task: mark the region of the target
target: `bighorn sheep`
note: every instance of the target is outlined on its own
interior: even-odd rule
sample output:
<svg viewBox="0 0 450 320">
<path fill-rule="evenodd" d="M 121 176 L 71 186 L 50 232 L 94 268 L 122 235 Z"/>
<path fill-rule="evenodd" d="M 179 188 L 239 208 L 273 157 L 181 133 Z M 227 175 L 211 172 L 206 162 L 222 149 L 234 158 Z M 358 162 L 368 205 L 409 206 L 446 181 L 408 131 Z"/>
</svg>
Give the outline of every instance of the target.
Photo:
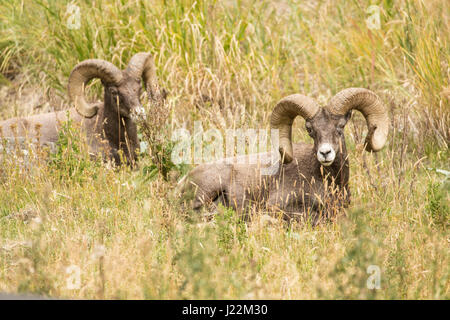
<svg viewBox="0 0 450 320">
<path fill-rule="evenodd" d="M 244 210 L 254 203 L 264 210 L 281 212 L 285 218 L 302 217 L 311 218 L 314 224 L 318 222 L 320 217 L 330 218 L 337 208 L 348 205 L 350 201 L 349 180 L 349 164 L 343 129 L 351 115 L 352 108 L 364 114 L 369 129 L 366 141 L 366 151 L 379 151 L 385 144 L 388 132 L 388 118 L 386 109 L 376 94 L 369 90 L 361 88 L 348 88 L 335 95 L 326 107 L 322 107 L 313 99 L 300 94 L 294 94 L 281 99 L 271 113 L 271 129 L 279 129 L 279 160 L 276 166 L 276 174 L 267 175 L 261 171 L 261 164 L 241 164 L 219 161 L 198 166 L 180 181 L 179 187 L 187 199 L 189 194 L 193 197 L 191 205 L 197 210 L 209 203 L 221 203 L 238 211 Z M 292 143 L 292 125 L 296 116 L 302 116 L 306 121 L 305 125 L 308 133 L 314 140 L 314 144 Z M 261 156 L 270 158 L 270 152 Z"/>
<path fill-rule="evenodd" d="M 158 88 L 153 57 L 148 53 L 138 53 L 133 56 L 125 70 L 121 70 L 109 62 L 98 59 L 91 59 L 83 61 L 76 65 L 69 76 L 68 85 L 69 98 L 75 107 L 63 111 L 40 114 L 22 118 L 13 118 L 0 122 L 0 138 L 8 138 L 25 137 L 31 140 L 38 139 L 41 144 L 49 144 L 56 143 L 58 139 L 58 133 L 61 127 L 61 122 L 66 121 L 68 114 L 73 123 L 79 124 L 81 129 L 87 136 L 90 152 L 114 160 L 117 165 L 121 162 L 120 152 L 121 150 L 128 163 L 134 163 L 139 145 L 136 125 L 134 121 L 137 117 L 144 116 L 144 110 L 140 103 L 141 85 L 141 77 L 144 82 L 150 99 L 156 100 L 161 98 L 161 93 Z M 100 78 L 104 89 L 104 102 L 91 104 L 86 101 L 84 94 L 84 89 L 87 83 L 94 78 Z"/>
</svg>

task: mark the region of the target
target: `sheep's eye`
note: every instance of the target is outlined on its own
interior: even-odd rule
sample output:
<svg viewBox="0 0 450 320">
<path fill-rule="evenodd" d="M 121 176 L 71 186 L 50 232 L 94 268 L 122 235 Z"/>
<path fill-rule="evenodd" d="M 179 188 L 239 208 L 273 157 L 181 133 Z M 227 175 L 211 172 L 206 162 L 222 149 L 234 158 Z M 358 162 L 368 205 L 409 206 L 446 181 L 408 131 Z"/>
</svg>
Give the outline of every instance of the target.
<svg viewBox="0 0 450 320">
<path fill-rule="evenodd" d="M 119 95 L 118 94 L 118 92 L 117 88 L 113 87 L 109 87 L 111 88 L 109 89 L 111 94 L 115 96 Z"/>
<path fill-rule="evenodd" d="M 311 124 L 308 122 L 306 122 L 305 125 L 307 131 L 309 135 L 312 135 L 313 132 Z"/>
<path fill-rule="evenodd" d="M 314 133 L 313 132 L 312 128 L 308 127 L 306 127 L 307 133 L 312 137 Z"/>
</svg>

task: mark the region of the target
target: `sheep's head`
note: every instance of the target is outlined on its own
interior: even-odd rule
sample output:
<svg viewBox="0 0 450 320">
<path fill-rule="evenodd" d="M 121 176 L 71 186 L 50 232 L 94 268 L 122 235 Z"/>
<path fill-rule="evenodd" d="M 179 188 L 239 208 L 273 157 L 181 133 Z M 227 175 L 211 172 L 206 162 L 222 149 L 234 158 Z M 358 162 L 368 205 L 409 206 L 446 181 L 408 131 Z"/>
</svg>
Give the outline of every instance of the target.
<svg viewBox="0 0 450 320">
<path fill-rule="evenodd" d="M 91 79 L 100 78 L 104 87 L 104 93 L 105 105 L 120 113 L 121 117 L 132 118 L 145 117 L 145 111 L 140 102 L 141 88 L 141 80 L 145 82 L 146 89 L 150 99 L 160 99 L 162 95 L 158 89 L 153 58 L 150 53 L 138 53 L 132 57 L 126 69 L 121 71 L 111 63 L 103 60 L 95 59 L 86 60 L 80 63 L 73 69 L 69 78 L 68 89 L 70 98 L 79 113 L 84 116 L 90 118 L 97 114 L 97 105 L 88 103 L 85 98 L 84 93 L 84 89 L 86 85 Z"/>
<path fill-rule="evenodd" d="M 352 112 L 348 112 L 345 116 L 332 114 L 326 109 L 321 108 L 320 110 L 313 118 L 306 120 L 305 125 L 307 131 L 314 141 L 314 149 L 317 159 L 322 165 L 327 166 L 331 165 L 336 157 L 342 152 L 345 145 L 344 132 L 344 128 Z"/>
<path fill-rule="evenodd" d="M 322 165 L 327 166 L 331 165 L 338 154 L 343 151 L 345 144 L 343 131 L 353 109 L 360 111 L 366 119 L 369 130 L 366 140 L 366 151 L 379 151 L 385 144 L 388 132 L 388 118 L 386 109 L 376 94 L 369 90 L 361 88 L 348 88 L 335 95 L 326 107 L 320 107 L 316 101 L 303 95 L 296 94 L 283 98 L 275 107 L 271 116 L 271 128 L 279 130 L 280 153 L 284 164 L 290 163 L 293 159 L 292 134 L 292 125 L 296 116 L 301 116 L 306 120 L 305 125 L 309 134 L 314 140 L 314 148 L 317 159 Z"/>
</svg>

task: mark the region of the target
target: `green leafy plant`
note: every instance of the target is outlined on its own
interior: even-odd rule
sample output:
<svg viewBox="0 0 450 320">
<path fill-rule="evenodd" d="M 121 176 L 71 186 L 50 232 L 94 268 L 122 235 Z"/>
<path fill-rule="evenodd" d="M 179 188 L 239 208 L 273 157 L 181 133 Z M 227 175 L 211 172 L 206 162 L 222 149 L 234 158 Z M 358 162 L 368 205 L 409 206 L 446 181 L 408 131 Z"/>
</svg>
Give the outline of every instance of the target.
<svg viewBox="0 0 450 320">
<path fill-rule="evenodd" d="M 247 238 L 247 233 L 246 224 L 242 216 L 237 213 L 237 212 L 230 208 L 226 208 L 219 204 L 218 212 L 215 216 L 216 221 L 217 225 L 218 240 L 218 245 L 226 252 L 230 251 L 234 244 L 237 243 L 239 244 L 244 243 Z"/>
<path fill-rule="evenodd" d="M 62 123 L 59 133 L 56 150 L 50 156 L 49 166 L 52 171 L 59 176 L 60 179 L 70 181 L 83 182 L 95 175 L 95 168 L 99 166 L 100 164 L 98 160 L 92 160 L 88 150 L 84 135 L 80 132 L 79 128 L 74 127 L 72 120 L 68 117 L 68 120 Z"/>
<path fill-rule="evenodd" d="M 444 229 L 448 228 L 450 223 L 450 213 L 449 202 L 450 186 L 450 182 L 446 181 L 440 183 L 429 183 L 427 190 L 427 198 L 426 209 L 432 220 L 435 225 Z"/>
</svg>

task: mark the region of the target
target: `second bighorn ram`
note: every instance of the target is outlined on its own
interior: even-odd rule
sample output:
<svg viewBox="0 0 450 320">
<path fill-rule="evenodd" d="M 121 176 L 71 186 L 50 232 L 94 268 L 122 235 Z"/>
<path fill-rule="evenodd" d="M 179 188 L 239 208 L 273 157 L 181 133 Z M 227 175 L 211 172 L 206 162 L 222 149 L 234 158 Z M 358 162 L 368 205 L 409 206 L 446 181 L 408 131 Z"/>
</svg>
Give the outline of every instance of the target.
<svg viewBox="0 0 450 320">
<path fill-rule="evenodd" d="M 387 139 L 389 121 L 386 108 L 374 92 L 361 88 L 348 88 L 335 95 L 326 107 L 321 107 L 315 100 L 300 94 L 289 95 L 278 102 L 271 115 L 271 129 L 279 130 L 279 145 L 280 159 L 274 174 L 267 175 L 266 171 L 263 172 L 261 162 L 256 164 L 239 164 L 235 161 L 218 161 L 198 166 L 179 182 L 181 190 L 186 196 L 190 194 L 193 208 L 198 209 L 209 203 L 221 203 L 238 211 L 243 211 L 256 204 L 261 210 L 282 212 L 285 218 L 291 219 L 295 217 L 308 218 L 315 224 L 322 217 L 331 218 L 338 208 L 348 205 L 350 201 L 349 178 L 349 163 L 344 134 L 344 127 L 349 119 L 353 109 L 360 111 L 366 119 L 368 130 L 366 141 L 366 151 L 379 151 L 384 145 Z M 292 143 L 292 124 L 298 115 L 306 120 L 305 126 L 308 133 L 314 140 L 314 144 Z M 271 154 L 260 154 L 261 161 L 268 158 Z"/>
<path fill-rule="evenodd" d="M 67 114 L 73 122 L 79 124 L 81 129 L 87 136 L 90 152 L 114 160 L 117 165 L 121 162 L 120 150 L 127 162 L 131 164 L 136 160 L 136 151 L 139 147 L 136 124 L 134 119 L 145 115 L 140 99 L 142 85 L 140 80 L 143 80 L 150 100 L 157 100 L 163 98 L 158 86 L 153 58 L 150 53 L 137 53 L 131 59 L 126 69 L 121 70 L 111 63 L 100 59 L 91 59 L 83 61 L 76 65 L 69 76 L 68 87 L 69 98 L 75 107 L 66 110 L 20 118 L 13 118 L 0 122 L 0 138 L 26 137 L 28 139 L 38 139 L 41 144 L 57 143 L 61 122 L 67 121 Z M 88 103 L 85 98 L 84 89 L 88 82 L 95 78 L 99 78 L 104 88 L 104 103 Z"/>
</svg>

